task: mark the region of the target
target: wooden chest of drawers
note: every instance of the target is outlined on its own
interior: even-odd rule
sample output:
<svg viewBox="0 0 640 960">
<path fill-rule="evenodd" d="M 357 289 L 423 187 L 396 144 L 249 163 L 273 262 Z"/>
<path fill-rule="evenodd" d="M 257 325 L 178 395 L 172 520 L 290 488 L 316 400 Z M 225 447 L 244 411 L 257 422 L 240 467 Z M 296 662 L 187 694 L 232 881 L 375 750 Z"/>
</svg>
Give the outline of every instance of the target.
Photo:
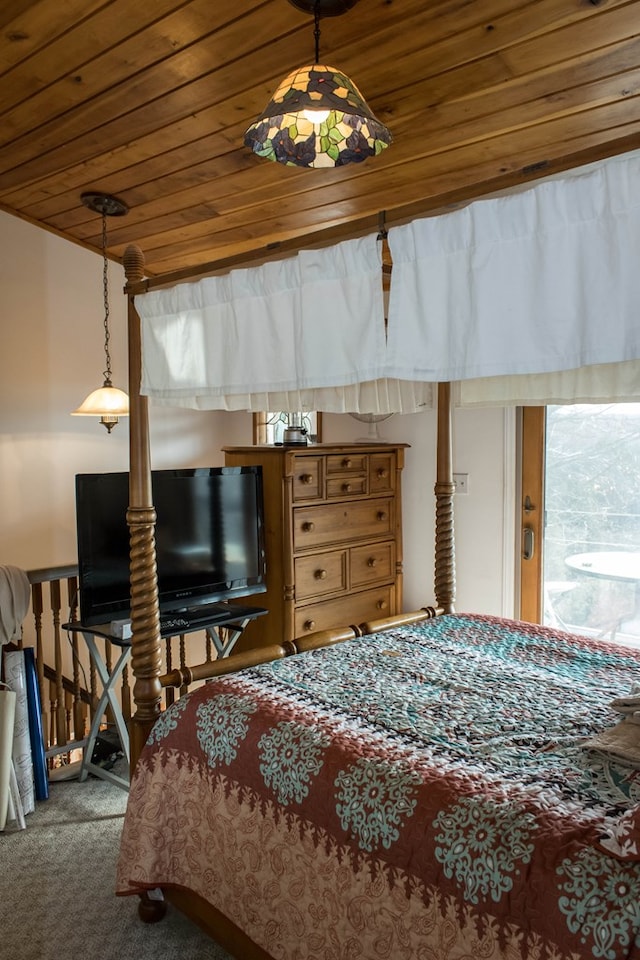
<svg viewBox="0 0 640 960">
<path fill-rule="evenodd" d="M 268 592 L 240 601 L 268 608 L 269 614 L 252 623 L 237 646 L 237 650 L 289 640 L 309 632 L 376 619 L 399 612 L 402 604 L 402 546 L 401 479 L 406 444 L 322 444 L 305 447 L 252 446 L 223 448 L 227 466 L 262 464 L 264 485 Z"/>
</svg>

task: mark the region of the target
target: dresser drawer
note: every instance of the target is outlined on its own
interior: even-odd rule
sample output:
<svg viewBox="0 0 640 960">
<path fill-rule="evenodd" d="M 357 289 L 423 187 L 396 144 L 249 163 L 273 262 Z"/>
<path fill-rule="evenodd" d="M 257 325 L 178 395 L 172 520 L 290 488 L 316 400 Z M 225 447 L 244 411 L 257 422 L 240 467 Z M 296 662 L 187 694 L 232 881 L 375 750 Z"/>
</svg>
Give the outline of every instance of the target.
<svg viewBox="0 0 640 960">
<path fill-rule="evenodd" d="M 327 498 L 344 497 L 362 495 L 366 495 L 367 491 L 367 480 L 366 476 L 343 476 L 339 477 L 328 478 L 327 483 Z"/>
<path fill-rule="evenodd" d="M 375 543 L 368 546 L 350 548 L 351 587 L 355 588 L 364 586 L 377 581 L 393 579 L 395 575 L 395 551 L 393 542 L 389 541 L 381 543 Z"/>
<path fill-rule="evenodd" d="M 294 501 L 316 499 L 320 499 L 322 495 L 322 471 L 320 458 L 302 457 L 295 460 L 292 482 L 292 495 Z"/>
<path fill-rule="evenodd" d="M 347 550 L 338 550 L 295 559 L 295 582 L 296 600 L 302 600 L 337 592 L 344 592 L 347 588 Z"/>
<path fill-rule="evenodd" d="M 368 467 L 368 454 L 350 453 L 326 456 L 326 462 L 327 476 L 330 477 L 337 475 L 354 474 L 361 473 L 366 474 Z"/>
<path fill-rule="evenodd" d="M 347 625 L 356 625 L 365 621 L 395 614 L 395 589 L 393 585 L 386 585 L 381 587 L 297 608 L 295 612 L 295 637 L 312 632 Z"/>
<path fill-rule="evenodd" d="M 339 543 L 355 539 L 389 535 L 394 528 L 394 501 L 390 498 L 375 498 L 377 499 L 294 508 L 293 529 L 294 549 L 297 551 L 333 543 Z"/>
<path fill-rule="evenodd" d="M 369 461 L 369 489 L 370 493 L 383 493 L 395 490 L 395 477 L 396 461 L 393 453 L 371 454 Z"/>
</svg>

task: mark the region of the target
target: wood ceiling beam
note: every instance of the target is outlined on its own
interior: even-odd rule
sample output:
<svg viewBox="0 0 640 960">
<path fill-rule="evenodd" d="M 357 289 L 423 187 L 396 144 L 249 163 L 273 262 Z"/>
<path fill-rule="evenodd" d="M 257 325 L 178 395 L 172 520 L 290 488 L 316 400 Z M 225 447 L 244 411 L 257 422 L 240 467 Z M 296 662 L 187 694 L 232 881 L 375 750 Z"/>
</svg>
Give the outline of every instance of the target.
<svg viewBox="0 0 640 960">
<path fill-rule="evenodd" d="M 640 148 L 640 120 L 632 131 L 614 141 L 608 140 L 586 146 L 577 143 L 575 151 L 548 161 L 545 166 L 538 169 L 514 169 L 489 179 L 486 166 L 479 165 L 475 171 L 475 184 L 468 184 L 423 201 L 412 201 L 385 213 L 387 228 L 399 225 L 421 216 L 436 215 L 485 196 L 532 182 L 543 177 L 555 175 L 570 169 Z M 197 263 L 164 271 L 156 276 L 150 266 L 148 278 L 127 291 L 134 294 L 152 289 L 227 271 L 235 267 L 253 265 L 294 252 L 302 248 L 300 236 L 286 239 L 270 248 L 253 249 L 220 256 L 205 263 Z M 341 224 L 310 231 L 304 238 L 305 249 L 335 243 L 347 238 L 359 236 L 378 229 L 379 211 Z"/>
</svg>

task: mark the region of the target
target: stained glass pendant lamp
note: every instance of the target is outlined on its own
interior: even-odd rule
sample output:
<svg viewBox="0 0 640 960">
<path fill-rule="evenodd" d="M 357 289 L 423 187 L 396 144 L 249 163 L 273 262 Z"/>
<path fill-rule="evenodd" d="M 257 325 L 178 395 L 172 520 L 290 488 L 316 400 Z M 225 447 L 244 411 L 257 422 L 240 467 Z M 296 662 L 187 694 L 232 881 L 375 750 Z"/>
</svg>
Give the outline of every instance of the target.
<svg viewBox="0 0 640 960">
<path fill-rule="evenodd" d="M 379 155 L 392 141 L 391 132 L 374 115 L 354 83 L 336 67 L 319 64 L 320 17 L 342 15 L 358 0 L 289 0 L 296 8 L 315 15 L 315 63 L 300 67 L 292 72 L 282 81 L 265 109 L 246 132 L 244 142 L 259 156 L 288 165 L 313 168 L 341 166 Z"/>
<path fill-rule="evenodd" d="M 106 220 L 107 216 L 124 216 L 128 211 L 128 206 L 122 201 L 106 194 L 88 192 L 81 195 L 82 203 L 93 211 L 101 214 L 102 218 L 103 289 L 104 313 L 104 346 L 106 367 L 103 373 L 104 381 L 102 386 L 90 393 L 78 409 L 73 411 L 71 415 L 84 416 L 97 416 L 110 434 L 120 417 L 129 415 L 129 399 L 125 392 L 113 386 L 109 344 L 110 340 L 109 319 L 107 240 Z"/>
</svg>

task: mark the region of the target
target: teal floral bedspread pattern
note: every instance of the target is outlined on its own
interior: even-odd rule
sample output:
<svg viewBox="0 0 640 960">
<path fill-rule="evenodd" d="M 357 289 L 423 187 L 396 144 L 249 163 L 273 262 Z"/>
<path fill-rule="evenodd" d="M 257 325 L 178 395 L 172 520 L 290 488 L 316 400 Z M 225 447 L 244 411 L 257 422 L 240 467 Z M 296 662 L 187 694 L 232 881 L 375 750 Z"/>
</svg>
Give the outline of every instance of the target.
<svg viewBox="0 0 640 960">
<path fill-rule="evenodd" d="M 335 958 L 442 960 L 474 956 L 495 960 L 640 959 L 640 854 L 610 841 L 640 806 L 640 772 L 585 748 L 586 738 L 618 721 L 608 703 L 628 693 L 640 676 L 640 652 L 539 627 L 490 617 L 450 615 L 278 661 L 208 683 L 168 708 L 153 729 L 132 785 L 119 862 L 118 889 L 121 894 L 164 884 L 189 887 L 218 907 L 276 959 Z M 212 856 L 226 867 L 213 882 Z"/>
</svg>

